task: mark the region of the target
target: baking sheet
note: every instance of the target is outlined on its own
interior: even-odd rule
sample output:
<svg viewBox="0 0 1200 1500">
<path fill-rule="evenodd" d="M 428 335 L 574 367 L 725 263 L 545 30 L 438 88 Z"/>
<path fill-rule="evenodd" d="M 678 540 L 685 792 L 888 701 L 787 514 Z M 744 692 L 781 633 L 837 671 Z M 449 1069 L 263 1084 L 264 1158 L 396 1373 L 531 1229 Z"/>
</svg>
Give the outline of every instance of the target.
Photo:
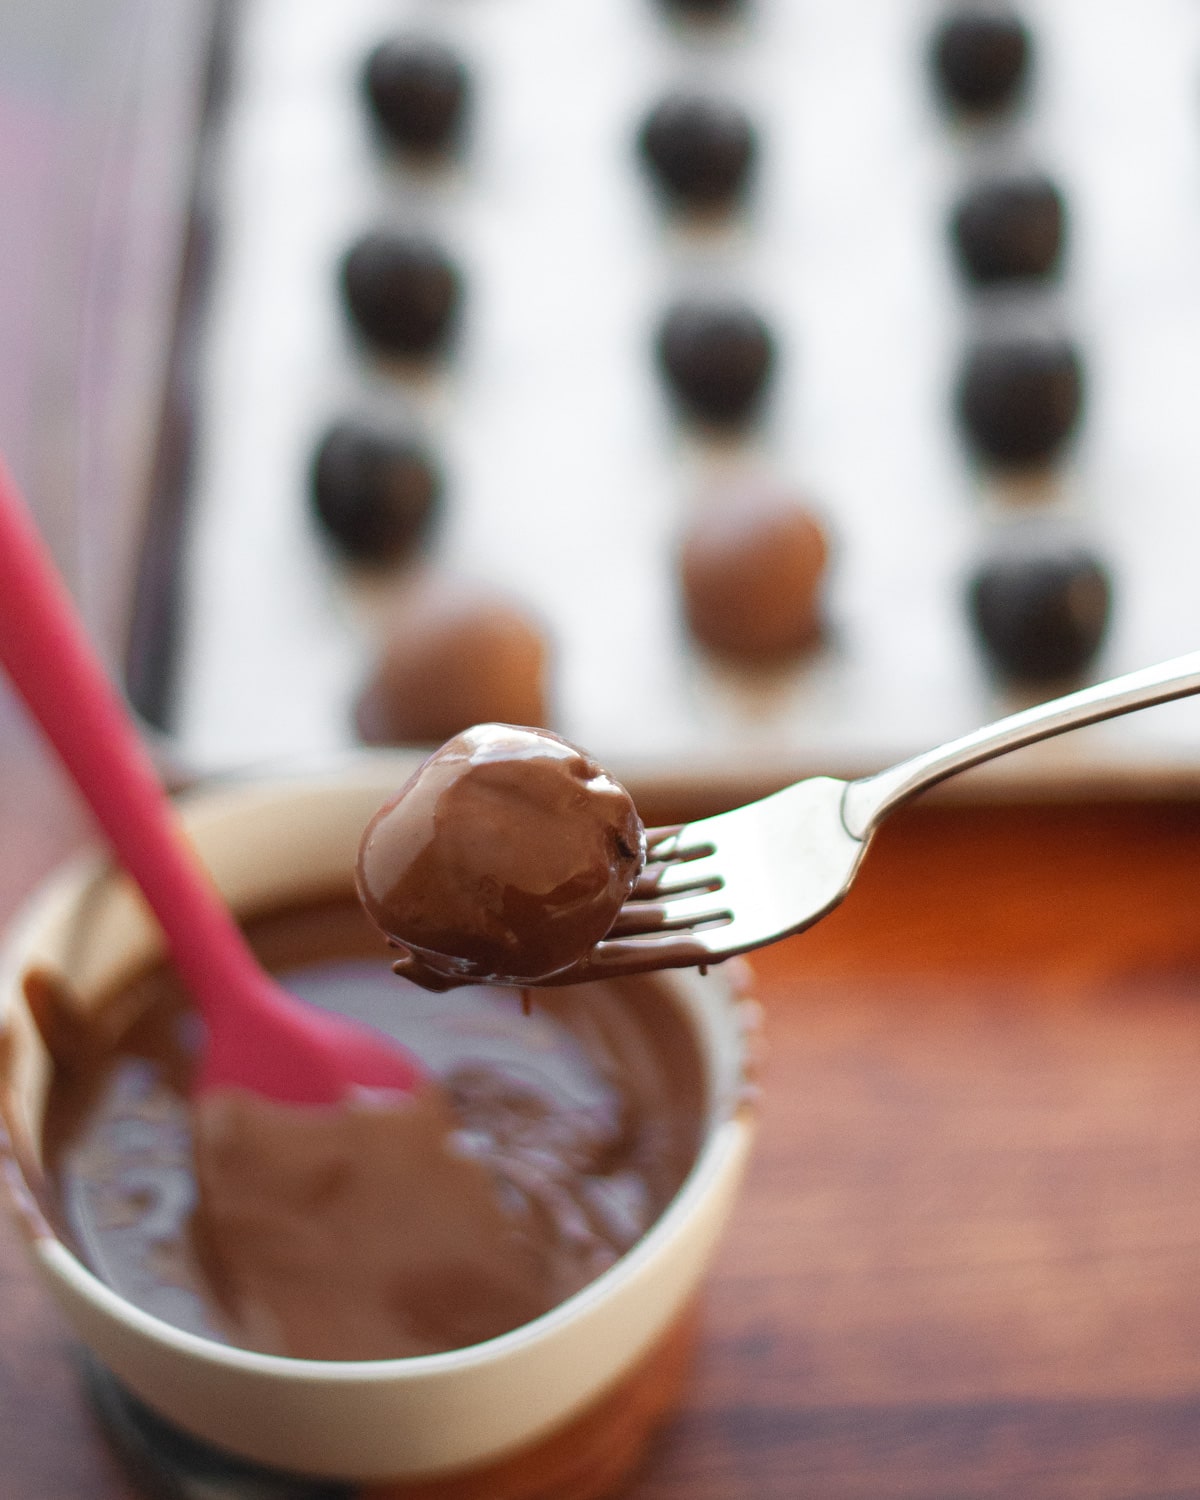
<svg viewBox="0 0 1200 1500">
<path fill-rule="evenodd" d="M 375 652 L 380 612 L 406 575 L 367 588 L 337 564 L 308 517 L 307 474 L 314 443 L 331 419 L 361 413 L 412 413 L 442 459 L 449 491 L 432 563 L 509 586 L 544 615 L 556 646 L 554 726 L 625 774 L 765 783 L 805 770 L 869 768 L 940 741 L 1018 705 L 985 671 L 962 610 L 963 581 L 996 532 L 1018 517 L 1063 520 L 1108 558 L 1116 581 L 1112 629 L 1092 675 L 1099 678 L 1200 645 L 1200 605 L 1192 574 L 1200 540 L 1200 428 L 1193 411 L 1200 380 L 1200 13 L 1186 0 L 1058 0 L 1025 4 L 1037 59 L 1028 104 L 999 132 L 956 129 L 934 101 L 925 55 L 939 7 L 925 0 L 755 0 L 738 26 L 691 30 L 669 24 L 652 0 L 245 0 L 236 10 L 228 104 L 211 148 L 218 255 L 201 319 L 197 444 L 181 568 L 182 621 L 168 734 L 181 761 L 201 771 L 352 746 L 351 706 Z M 1086 362 L 1086 415 L 1068 460 L 1035 482 L 1000 482 L 974 470 L 952 427 L 950 390 L 967 337 L 1001 312 L 964 292 L 948 253 L 944 221 L 960 189 L 982 168 L 1007 162 L 1045 168 L 1065 191 L 1070 230 L 1062 279 L 1022 299 L 1022 314 L 1073 334 Z M 792 668 L 763 675 L 714 666 L 689 645 L 674 599 L 673 558 L 677 531 L 704 480 L 746 465 L 790 483 L 826 517 L 835 542 L 824 645 Z M 354 235 L 380 221 L 432 229 L 462 262 L 468 288 L 461 335 L 442 371 L 419 383 L 370 358 L 350 333 L 336 294 L 336 265 Z M 743 441 L 708 443 L 675 423 L 653 368 L 650 339 L 659 314 L 679 294 L 711 286 L 744 292 L 772 322 L 782 353 L 764 421 Z M 646 110 L 669 87 L 700 80 L 745 101 L 761 132 L 761 163 L 746 212 L 702 233 L 666 220 L 634 158 L 633 135 Z M 356 86 L 362 57 L 384 33 L 408 27 L 448 38 L 467 58 L 477 86 L 473 130 L 461 163 L 450 173 L 415 175 L 376 147 Z M 1189 780 L 1200 767 L 1200 705 L 1190 702 L 1094 728 L 1012 758 L 998 775 L 1057 786 Z"/>
</svg>

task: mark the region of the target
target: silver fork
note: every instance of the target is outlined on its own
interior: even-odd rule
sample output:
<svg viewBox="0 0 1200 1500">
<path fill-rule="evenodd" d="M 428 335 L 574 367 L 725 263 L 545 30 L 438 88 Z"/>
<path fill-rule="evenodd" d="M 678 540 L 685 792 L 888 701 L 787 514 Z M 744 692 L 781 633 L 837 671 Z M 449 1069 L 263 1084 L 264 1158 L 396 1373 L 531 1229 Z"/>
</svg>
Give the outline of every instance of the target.
<svg viewBox="0 0 1200 1500">
<path fill-rule="evenodd" d="M 740 808 L 675 828 L 648 830 L 648 866 L 607 935 L 581 964 L 546 981 L 561 984 L 662 968 L 712 964 L 805 929 L 833 909 L 848 892 L 873 834 L 887 813 L 922 790 L 973 765 L 1083 725 L 1200 692 L 1200 651 L 1094 685 L 1020 712 L 877 773 L 850 782 L 818 775 Z"/>
</svg>

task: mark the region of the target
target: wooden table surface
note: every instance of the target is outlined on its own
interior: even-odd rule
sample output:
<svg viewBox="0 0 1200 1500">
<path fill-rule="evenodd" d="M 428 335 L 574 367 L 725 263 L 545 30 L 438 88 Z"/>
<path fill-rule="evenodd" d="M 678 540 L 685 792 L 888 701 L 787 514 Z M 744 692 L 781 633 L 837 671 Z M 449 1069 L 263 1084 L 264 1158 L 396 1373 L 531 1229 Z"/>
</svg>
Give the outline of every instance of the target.
<svg viewBox="0 0 1200 1500">
<path fill-rule="evenodd" d="M 923 1500 L 1007 1496 L 1160 1500 L 1200 1494 L 1200 927 L 1194 912 L 1200 862 L 1200 807 L 1174 804 L 1041 807 L 916 806 L 886 827 L 850 900 L 816 930 L 758 956 L 768 1044 L 756 1159 L 702 1308 L 701 1347 L 680 1410 L 629 1493 L 639 1500 Z M 0 1496 L 7 1500 L 125 1500 L 133 1493 L 94 1429 L 77 1389 L 71 1338 L 28 1272 L 16 1233 L 0 1230 Z M 5 914 L 86 828 L 72 800 L 14 727 L 0 725 L 0 906 Z"/>
</svg>

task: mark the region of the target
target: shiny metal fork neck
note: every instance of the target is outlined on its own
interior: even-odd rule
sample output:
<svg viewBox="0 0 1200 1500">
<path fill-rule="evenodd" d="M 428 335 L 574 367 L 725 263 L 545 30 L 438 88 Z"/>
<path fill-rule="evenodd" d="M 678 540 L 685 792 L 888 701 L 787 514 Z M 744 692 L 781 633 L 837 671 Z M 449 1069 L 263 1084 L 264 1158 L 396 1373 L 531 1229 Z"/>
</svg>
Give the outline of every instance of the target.
<svg viewBox="0 0 1200 1500">
<path fill-rule="evenodd" d="M 884 816 L 902 802 L 935 783 L 969 767 L 1021 747 L 1091 723 L 1200 691 L 1200 652 L 1194 652 L 1151 667 L 1144 668 L 1021 711 L 880 772 L 847 784 L 841 812 L 847 831 L 855 838 L 866 839 Z"/>
</svg>

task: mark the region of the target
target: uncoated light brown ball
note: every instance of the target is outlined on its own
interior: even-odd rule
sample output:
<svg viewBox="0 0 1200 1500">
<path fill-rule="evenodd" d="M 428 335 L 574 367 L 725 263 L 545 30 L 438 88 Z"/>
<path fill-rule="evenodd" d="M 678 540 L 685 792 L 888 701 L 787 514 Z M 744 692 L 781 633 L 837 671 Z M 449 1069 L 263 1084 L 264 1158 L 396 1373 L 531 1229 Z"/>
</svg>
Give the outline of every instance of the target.
<svg viewBox="0 0 1200 1500">
<path fill-rule="evenodd" d="M 548 691 L 550 647 L 540 622 L 507 595 L 460 580 L 431 575 L 406 588 L 387 619 L 383 643 L 376 664 L 358 700 L 355 717 L 359 735 L 366 743 L 380 745 L 437 745 L 477 723 L 497 721 L 545 728 L 549 716 Z"/>
<path fill-rule="evenodd" d="M 727 486 L 706 496 L 682 537 L 678 560 L 683 609 L 692 635 L 705 648 L 717 654 L 749 662 L 768 662 L 794 655 L 813 644 L 821 632 L 821 587 L 829 554 L 826 532 L 819 520 L 790 493 L 764 484 Z"/>
</svg>

